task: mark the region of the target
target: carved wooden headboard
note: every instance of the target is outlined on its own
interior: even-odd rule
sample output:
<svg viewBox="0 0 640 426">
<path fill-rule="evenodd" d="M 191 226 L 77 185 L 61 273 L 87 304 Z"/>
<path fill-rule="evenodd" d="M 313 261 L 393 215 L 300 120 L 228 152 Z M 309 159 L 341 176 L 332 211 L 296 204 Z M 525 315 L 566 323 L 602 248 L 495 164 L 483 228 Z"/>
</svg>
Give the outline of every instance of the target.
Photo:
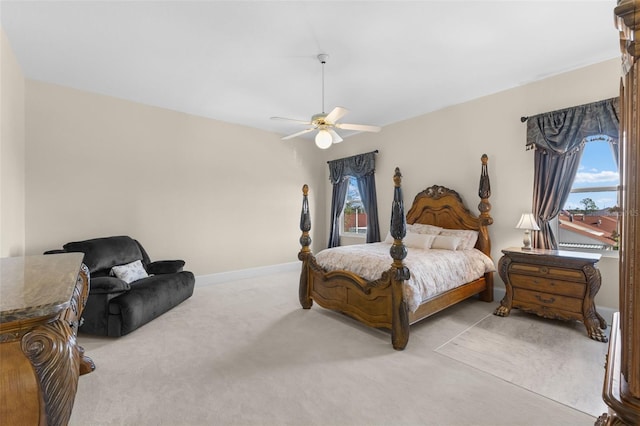
<svg viewBox="0 0 640 426">
<path fill-rule="evenodd" d="M 431 186 L 417 194 L 409 211 L 406 219 L 408 224 L 428 224 L 450 229 L 460 229 L 475 230 L 480 233 L 475 247 L 491 257 L 491 245 L 487 226 L 492 224 L 493 220 L 489 214 L 491 206 L 488 200 L 490 193 L 490 187 L 487 166 L 488 157 L 483 154 L 479 193 L 481 200 L 479 205 L 480 215 L 476 216 L 465 206 L 459 194 L 454 190 L 438 185 Z"/>
</svg>

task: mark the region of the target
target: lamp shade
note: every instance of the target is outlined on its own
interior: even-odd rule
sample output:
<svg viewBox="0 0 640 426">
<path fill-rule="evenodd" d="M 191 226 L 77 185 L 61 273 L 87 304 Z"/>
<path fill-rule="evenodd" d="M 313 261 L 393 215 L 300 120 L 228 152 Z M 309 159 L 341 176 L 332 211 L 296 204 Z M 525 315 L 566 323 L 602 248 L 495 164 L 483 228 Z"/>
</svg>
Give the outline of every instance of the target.
<svg viewBox="0 0 640 426">
<path fill-rule="evenodd" d="M 330 147 L 332 143 L 332 136 L 328 131 L 323 129 L 323 130 L 318 131 L 318 132 L 315 138 L 315 142 L 318 147 L 322 149 L 326 149 Z"/>
<path fill-rule="evenodd" d="M 534 216 L 532 213 L 523 213 L 519 221 L 516 226 L 517 229 L 536 230 L 536 231 L 540 230 L 539 226 L 538 226 Z"/>
</svg>

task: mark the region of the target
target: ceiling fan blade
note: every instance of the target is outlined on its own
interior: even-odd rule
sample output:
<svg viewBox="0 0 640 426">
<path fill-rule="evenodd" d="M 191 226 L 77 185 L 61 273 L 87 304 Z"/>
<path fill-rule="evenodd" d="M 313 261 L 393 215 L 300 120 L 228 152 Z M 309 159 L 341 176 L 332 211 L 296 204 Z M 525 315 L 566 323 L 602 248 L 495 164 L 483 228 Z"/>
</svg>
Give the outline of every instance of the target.
<svg viewBox="0 0 640 426">
<path fill-rule="evenodd" d="M 336 122 L 335 127 L 340 129 L 360 131 L 371 132 L 380 132 L 381 128 L 377 126 L 366 125 L 356 124 L 341 123 L 337 123 Z"/>
<path fill-rule="evenodd" d="M 342 137 L 332 128 L 327 128 L 326 130 L 331 134 L 333 143 L 339 143 L 343 141 Z"/>
<path fill-rule="evenodd" d="M 330 123 L 334 123 L 344 116 L 349 112 L 346 108 L 340 107 L 336 107 L 324 118 L 325 122 Z"/>
<path fill-rule="evenodd" d="M 316 130 L 313 128 L 309 128 L 284 137 L 283 136 L 282 140 L 286 140 L 302 135 L 311 131 Z"/>
<path fill-rule="evenodd" d="M 271 117 L 272 120 L 279 120 L 295 122 L 302 124 L 309 125 L 312 123 L 309 121 L 307 121 L 295 119 L 280 117 Z"/>
</svg>

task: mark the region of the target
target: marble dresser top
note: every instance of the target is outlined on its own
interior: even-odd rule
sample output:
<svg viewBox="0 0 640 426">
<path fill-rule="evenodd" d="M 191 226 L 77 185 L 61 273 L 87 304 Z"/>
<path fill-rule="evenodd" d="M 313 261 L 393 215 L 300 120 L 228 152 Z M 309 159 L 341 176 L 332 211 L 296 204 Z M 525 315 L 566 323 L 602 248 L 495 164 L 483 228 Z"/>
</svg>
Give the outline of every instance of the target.
<svg viewBox="0 0 640 426">
<path fill-rule="evenodd" d="M 7 323 L 43 317 L 52 317 L 68 307 L 73 294 L 83 258 L 83 253 L 65 253 L 61 254 L 0 258 L 0 325 Z"/>
</svg>

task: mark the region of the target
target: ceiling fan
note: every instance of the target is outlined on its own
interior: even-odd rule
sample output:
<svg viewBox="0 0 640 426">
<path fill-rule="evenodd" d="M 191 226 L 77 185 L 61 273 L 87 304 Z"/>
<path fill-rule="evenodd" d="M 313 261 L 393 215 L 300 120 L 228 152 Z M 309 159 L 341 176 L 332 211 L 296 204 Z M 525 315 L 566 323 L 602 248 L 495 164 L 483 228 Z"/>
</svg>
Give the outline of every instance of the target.
<svg viewBox="0 0 640 426">
<path fill-rule="evenodd" d="M 270 119 L 291 121 L 309 126 L 311 126 L 306 129 L 281 138 L 284 140 L 290 139 L 316 130 L 318 131 L 315 137 L 315 142 L 318 147 L 322 149 L 327 149 L 334 143 L 338 143 L 343 141 L 342 137 L 337 133 L 335 129 L 339 129 L 372 132 L 378 132 L 382 129 L 376 126 L 357 124 L 341 123 L 337 122 L 350 111 L 342 107 L 336 107 L 328 114 L 324 112 L 324 66 L 328 59 L 329 55 L 320 53 L 317 57 L 322 65 L 322 113 L 314 114 L 309 121 L 279 117 L 272 117 Z"/>
</svg>

